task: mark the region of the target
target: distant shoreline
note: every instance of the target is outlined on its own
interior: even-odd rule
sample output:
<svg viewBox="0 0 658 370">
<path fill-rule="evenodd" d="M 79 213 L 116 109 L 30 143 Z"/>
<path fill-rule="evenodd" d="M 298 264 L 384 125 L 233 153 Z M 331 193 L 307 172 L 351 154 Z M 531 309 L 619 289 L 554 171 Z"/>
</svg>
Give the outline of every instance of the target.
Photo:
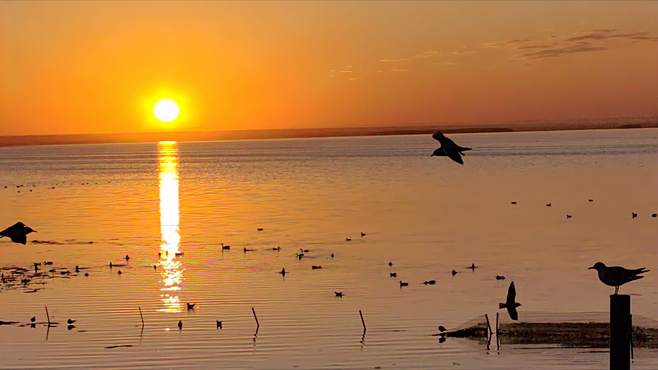
<svg viewBox="0 0 658 370">
<path fill-rule="evenodd" d="M 96 134 L 40 135 L 30 135 L 0 136 L 0 147 L 46 145 L 134 143 L 165 141 L 205 141 L 300 138 L 329 137 L 404 135 L 429 134 L 437 130 L 441 130 L 446 133 L 487 133 L 510 132 L 547 131 L 618 129 L 658 128 L 658 120 L 639 123 L 607 123 L 548 125 L 516 125 L 512 127 L 496 126 L 482 126 L 452 127 L 443 125 L 408 127 L 378 127 L 279 129 L 217 131 L 205 132 L 158 132 L 136 133 Z"/>
</svg>

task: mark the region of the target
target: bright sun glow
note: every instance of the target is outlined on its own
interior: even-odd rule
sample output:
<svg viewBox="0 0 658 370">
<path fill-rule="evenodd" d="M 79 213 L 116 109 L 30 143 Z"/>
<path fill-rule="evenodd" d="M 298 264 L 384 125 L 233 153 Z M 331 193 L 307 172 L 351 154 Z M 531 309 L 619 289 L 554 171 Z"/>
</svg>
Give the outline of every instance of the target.
<svg viewBox="0 0 658 370">
<path fill-rule="evenodd" d="M 170 99 L 161 99 L 154 105 L 153 112 L 156 118 L 162 122 L 170 122 L 174 120 L 179 116 L 180 110 L 178 104 L 174 100 Z"/>
</svg>

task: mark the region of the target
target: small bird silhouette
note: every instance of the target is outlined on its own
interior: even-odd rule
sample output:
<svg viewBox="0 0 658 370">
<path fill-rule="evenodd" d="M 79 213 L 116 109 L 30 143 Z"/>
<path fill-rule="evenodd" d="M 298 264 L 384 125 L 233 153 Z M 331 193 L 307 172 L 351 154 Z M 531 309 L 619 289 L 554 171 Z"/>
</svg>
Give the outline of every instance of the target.
<svg viewBox="0 0 658 370">
<path fill-rule="evenodd" d="M 477 266 L 473 263 L 472 262 L 471 266 L 466 267 L 474 272 L 476 268 L 477 270 L 478 266 Z"/>
<path fill-rule="evenodd" d="M 333 252 L 330 254 L 330 256 L 332 259 L 336 257 L 335 256 Z"/>
<path fill-rule="evenodd" d="M 592 199 L 588 199 L 588 202 L 594 202 L 594 200 Z"/>
<path fill-rule="evenodd" d="M 517 204 L 517 201 L 511 201 L 510 204 L 515 205 Z"/>
<path fill-rule="evenodd" d="M 444 327 L 445 326 L 440 325 L 438 327 L 439 332 L 443 333 L 444 332 L 448 330 Z"/>
<path fill-rule="evenodd" d="M 426 280 L 428 281 L 424 281 L 423 284 L 426 285 L 435 285 L 436 283 L 436 281 L 434 280 Z"/>
<path fill-rule="evenodd" d="M 191 311 L 195 309 L 195 307 L 196 303 L 186 303 L 186 307 L 188 311 Z"/>
<path fill-rule="evenodd" d="M 409 285 L 408 282 L 400 281 L 399 284 L 401 288 L 404 287 L 408 286 Z"/>
<path fill-rule="evenodd" d="M 602 262 L 598 262 L 588 268 L 597 270 L 599 280 L 606 285 L 611 286 L 615 288 L 615 295 L 618 294 L 619 288 L 620 286 L 629 282 L 643 278 L 645 276 L 639 275 L 650 271 L 645 268 L 629 269 L 619 266 L 607 266 Z"/>
<path fill-rule="evenodd" d="M 512 320 L 518 320 L 518 314 L 517 307 L 522 305 L 516 301 L 516 292 L 514 282 L 511 282 L 510 287 L 509 285 L 506 301 L 505 303 L 499 303 L 499 309 L 506 308 L 509 315 Z"/>
<path fill-rule="evenodd" d="M 447 156 L 454 161 L 460 164 L 463 164 L 462 156 L 464 151 L 472 150 L 467 147 L 462 147 L 458 145 L 452 140 L 448 138 L 440 131 L 437 131 L 431 136 L 441 144 L 440 148 L 435 149 L 431 155 L 432 156 Z"/>
<path fill-rule="evenodd" d="M 651 217 L 654 218 L 658 217 L 658 214 L 657 213 L 653 213 L 652 212 Z"/>
<path fill-rule="evenodd" d="M 366 236 L 366 233 L 364 232 L 362 232 L 360 233 L 362 238 Z"/>
<path fill-rule="evenodd" d="M 245 247 L 244 249 L 243 247 L 243 252 L 245 253 L 250 252 L 255 250 L 253 249 L 249 249 Z"/>
<path fill-rule="evenodd" d="M 632 216 L 633 220 L 635 218 L 637 218 L 638 214 L 639 213 L 633 212 L 632 211 Z"/>
<path fill-rule="evenodd" d="M 118 275 L 122 275 L 122 271 L 120 270 L 117 271 Z"/>
<path fill-rule="evenodd" d="M 320 265 L 312 265 L 312 270 L 322 269 L 322 266 Z"/>
<path fill-rule="evenodd" d="M 393 272 L 389 273 L 389 275 L 392 279 L 393 278 L 397 277 L 397 273 L 396 272 Z"/>
<path fill-rule="evenodd" d="M 279 246 L 275 247 L 273 247 L 272 250 L 275 251 L 281 251 L 281 247 Z"/>
<path fill-rule="evenodd" d="M 571 219 L 573 216 L 570 214 L 566 214 L 566 218 L 569 219 Z"/>
<path fill-rule="evenodd" d="M 257 228 L 257 231 L 263 231 L 263 229 L 264 228 L 261 227 Z"/>
<path fill-rule="evenodd" d="M 336 297 L 342 298 L 344 295 L 345 294 L 341 291 L 336 291 L 334 292 Z"/>
<path fill-rule="evenodd" d="M 285 276 L 287 273 L 286 269 L 284 268 L 282 268 L 281 271 L 277 272 L 280 274 L 285 277 Z"/>
<path fill-rule="evenodd" d="M 69 318 L 67 321 L 67 324 L 70 325 L 74 324 L 74 323 L 77 321 Z"/>
<path fill-rule="evenodd" d="M 179 329 L 179 331 L 182 330 L 183 326 L 183 324 L 181 320 L 180 319 L 177 325 Z"/>
<path fill-rule="evenodd" d="M 506 278 L 505 276 L 501 275 L 496 275 L 496 280 L 505 280 Z"/>
<path fill-rule="evenodd" d="M 451 272 L 452 276 L 454 276 L 459 273 L 457 271 L 453 269 Z"/>
<path fill-rule="evenodd" d="M 222 321 L 218 320 L 216 320 L 216 325 L 217 329 L 222 329 Z"/>
<path fill-rule="evenodd" d="M 127 255 L 124 257 L 126 261 L 129 261 L 130 259 L 129 255 Z"/>
<path fill-rule="evenodd" d="M 36 320 L 36 316 L 34 316 L 30 318 L 30 322 L 34 323 Z"/>
<path fill-rule="evenodd" d="M 222 251 L 229 250 L 231 249 L 231 246 L 229 245 L 225 245 L 224 243 L 220 243 L 221 247 L 222 247 Z"/>
<path fill-rule="evenodd" d="M 546 203 L 546 207 L 550 207 L 553 205 L 550 203 Z"/>
<path fill-rule="evenodd" d="M 352 239 L 350 237 L 346 237 L 345 240 L 347 242 L 351 241 Z"/>
<path fill-rule="evenodd" d="M 390 267 L 394 266 L 393 265 L 393 264 L 390 260 L 388 263 L 389 268 Z"/>
<path fill-rule="evenodd" d="M 9 238 L 12 242 L 21 244 L 25 245 L 27 242 L 27 235 L 31 233 L 36 231 L 21 222 L 18 222 L 13 225 L 1 231 L 0 232 L 0 238 L 5 237 Z"/>
</svg>

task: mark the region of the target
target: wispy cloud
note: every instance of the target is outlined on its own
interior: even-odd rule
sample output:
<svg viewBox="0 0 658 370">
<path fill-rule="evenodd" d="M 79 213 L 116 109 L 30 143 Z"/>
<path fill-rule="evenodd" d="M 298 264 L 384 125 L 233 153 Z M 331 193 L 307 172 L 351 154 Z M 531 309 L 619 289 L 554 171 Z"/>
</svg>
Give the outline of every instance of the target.
<svg viewBox="0 0 658 370">
<path fill-rule="evenodd" d="M 594 46 L 588 43 L 583 42 L 573 45 L 562 46 L 554 47 L 547 47 L 545 48 L 541 47 L 535 48 L 539 50 L 529 52 L 522 54 L 526 57 L 531 58 L 540 58 L 557 57 L 570 54 L 608 50 L 608 48 L 603 46 Z"/>
</svg>

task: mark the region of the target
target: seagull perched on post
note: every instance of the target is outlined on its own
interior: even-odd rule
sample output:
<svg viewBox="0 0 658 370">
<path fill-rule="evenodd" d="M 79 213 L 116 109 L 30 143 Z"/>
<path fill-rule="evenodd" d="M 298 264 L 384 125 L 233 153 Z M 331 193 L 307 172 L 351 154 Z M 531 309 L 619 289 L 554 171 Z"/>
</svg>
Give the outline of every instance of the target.
<svg viewBox="0 0 658 370">
<path fill-rule="evenodd" d="M 518 312 L 516 308 L 522 305 L 516 301 L 516 292 L 514 282 L 511 282 L 510 286 L 509 286 L 507 295 L 505 303 L 499 303 L 499 309 L 506 308 L 509 315 L 512 320 L 518 320 Z"/>
<path fill-rule="evenodd" d="M 606 285 L 615 287 L 615 295 L 618 294 L 619 288 L 622 285 L 629 282 L 643 278 L 640 274 L 650 271 L 645 268 L 629 269 L 619 266 L 607 266 L 602 262 L 598 262 L 587 269 L 597 269 L 599 280 Z"/>
<path fill-rule="evenodd" d="M 460 164 L 463 164 L 462 156 L 464 151 L 472 150 L 467 147 L 462 147 L 458 145 L 452 140 L 444 136 L 442 132 L 437 131 L 431 136 L 441 144 L 440 148 L 435 149 L 431 155 L 432 156 L 447 156 L 454 161 Z"/>
<path fill-rule="evenodd" d="M 11 241 L 15 243 L 19 243 L 25 245 L 27 241 L 27 234 L 31 233 L 36 231 L 21 222 L 18 222 L 13 225 L 1 231 L 0 232 L 0 238 L 4 237 L 8 237 Z"/>
</svg>

